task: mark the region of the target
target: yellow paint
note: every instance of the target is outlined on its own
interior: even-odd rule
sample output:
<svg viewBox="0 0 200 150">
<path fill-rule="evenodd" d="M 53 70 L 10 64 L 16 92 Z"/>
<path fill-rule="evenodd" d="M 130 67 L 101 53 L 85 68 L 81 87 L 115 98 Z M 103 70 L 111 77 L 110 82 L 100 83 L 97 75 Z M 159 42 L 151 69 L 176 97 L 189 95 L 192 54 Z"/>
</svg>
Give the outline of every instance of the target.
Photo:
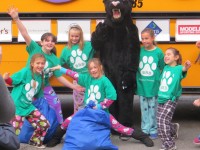
<svg viewBox="0 0 200 150">
<path fill-rule="evenodd" d="M 19 12 L 64 12 L 62 13 L 69 12 L 104 12 L 104 6 L 101 0 L 73 0 L 72 2 L 61 4 L 54 4 L 48 3 L 43 0 L 4 0 L 0 6 L 0 13 L 6 13 L 7 9 L 10 5 L 14 5 L 19 8 Z M 158 11 L 169 12 L 179 12 L 183 11 L 187 13 L 187 12 L 192 11 L 199 11 L 200 0 L 167 0 L 169 1 L 163 0 L 143 0 L 143 8 L 133 8 L 133 12 L 147 12 L 145 11 L 154 12 Z M 3 49 L 3 57 L 2 61 L 0 65 L 0 73 L 8 72 L 13 73 L 19 70 L 24 66 L 25 66 L 28 55 L 25 49 L 26 47 L 25 43 L 20 43 L 12 44 L 9 43 L 5 44 L 0 44 Z M 200 64 L 193 64 L 199 52 L 199 50 L 195 47 L 195 43 L 189 43 L 187 44 L 159 44 L 157 45 L 165 51 L 167 47 L 174 47 L 180 50 L 184 61 L 188 59 L 192 61 L 192 68 L 189 70 L 187 78 L 183 80 L 183 86 L 200 86 L 199 74 L 200 70 Z M 170 23 L 170 36 L 175 36 L 175 24 L 176 20 L 171 18 Z M 52 19 L 52 33 L 57 35 L 57 21 Z M 13 37 L 17 37 L 18 31 L 15 23 L 13 21 L 12 26 Z M 61 51 L 65 44 L 58 43 L 56 46 L 57 50 L 57 55 L 60 56 Z M 92 19 L 91 24 L 91 30 L 94 32 L 96 24 L 96 20 Z M 60 84 L 54 79 L 52 79 L 53 86 L 60 86 Z"/>
<path fill-rule="evenodd" d="M 49 3 L 44 0 L 3 0 L 3 2 L 1 2 L 0 9 L 0 13 L 3 12 L 7 12 L 7 8 L 11 5 L 18 7 L 20 12 L 72 12 L 104 12 L 104 6 L 102 0 L 72 0 L 71 2 L 58 4 Z M 137 6 L 132 10 L 135 12 L 141 12 L 150 11 L 148 12 L 157 11 L 182 11 L 184 12 L 199 11 L 200 1 L 198 0 L 137 0 Z M 137 8 L 140 7 L 139 1 L 142 1 L 142 5 L 143 4 L 141 8 Z"/>
</svg>

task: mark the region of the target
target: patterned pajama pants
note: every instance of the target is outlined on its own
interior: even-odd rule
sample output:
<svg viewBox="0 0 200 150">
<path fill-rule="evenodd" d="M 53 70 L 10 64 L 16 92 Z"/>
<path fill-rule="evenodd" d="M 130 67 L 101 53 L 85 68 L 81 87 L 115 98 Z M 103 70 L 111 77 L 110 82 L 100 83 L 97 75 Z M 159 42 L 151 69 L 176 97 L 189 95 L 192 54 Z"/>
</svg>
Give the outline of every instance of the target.
<svg viewBox="0 0 200 150">
<path fill-rule="evenodd" d="M 24 122 L 25 117 L 28 121 L 33 127 L 35 129 L 31 138 L 30 137 L 30 142 L 35 145 L 41 146 L 40 145 L 44 144 L 43 143 L 44 138 L 47 133 L 47 131 L 50 126 L 50 125 L 47 119 L 36 109 L 37 110 L 32 111 L 28 116 L 24 117 L 16 115 L 11 121 L 12 124 L 15 129 L 16 135 L 19 135 Z"/>
<path fill-rule="evenodd" d="M 139 97 L 140 99 L 141 117 L 141 128 L 144 133 L 149 134 L 156 134 L 157 132 L 157 122 L 156 118 L 157 108 L 157 97 L 151 97 L 149 98 L 141 96 Z"/>
<path fill-rule="evenodd" d="M 73 90 L 73 94 L 74 108 L 74 113 L 75 113 L 79 110 L 83 108 L 84 108 L 84 102 L 83 104 L 84 96 L 84 92 L 80 92 L 75 90 Z M 78 82 L 74 80 L 73 83 L 74 84 L 76 85 L 77 83 Z"/>
<path fill-rule="evenodd" d="M 44 96 L 48 103 L 51 108 L 54 109 L 57 117 L 58 122 L 61 124 L 63 121 L 63 116 L 61 107 L 61 103 L 60 100 L 51 86 L 46 86 L 44 89 Z"/>
<path fill-rule="evenodd" d="M 170 100 L 169 100 L 164 104 L 158 104 L 157 115 L 158 134 L 160 137 L 162 142 L 162 146 L 164 149 L 168 149 L 175 146 L 175 142 L 172 136 L 175 135 L 175 127 L 173 123 L 171 123 L 173 115 L 174 114 L 177 103 L 177 101 L 173 102 Z"/>
<path fill-rule="evenodd" d="M 121 124 L 110 114 L 110 118 L 111 128 L 118 132 L 122 134 L 129 135 L 131 135 L 133 133 L 134 129 L 127 127 L 126 127 Z M 62 124 L 61 127 L 63 130 L 66 130 L 73 116 L 73 115 L 71 116 L 66 119 L 65 120 Z"/>
</svg>

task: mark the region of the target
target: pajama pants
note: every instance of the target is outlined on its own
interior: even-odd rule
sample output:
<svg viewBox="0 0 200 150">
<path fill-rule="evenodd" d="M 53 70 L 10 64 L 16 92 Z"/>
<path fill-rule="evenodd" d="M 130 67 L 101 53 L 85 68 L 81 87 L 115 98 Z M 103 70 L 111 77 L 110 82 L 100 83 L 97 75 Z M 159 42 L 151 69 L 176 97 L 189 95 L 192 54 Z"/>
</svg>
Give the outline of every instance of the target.
<svg viewBox="0 0 200 150">
<path fill-rule="evenodd" d="M 44 89 L 44 96 L 48 103 L 51 108 L 54 109 L 57 117 L 58 122 L 61 124 L 63 121 L 63 116 L 61 107 L 61 103 L 60 100 L 51 86 L 46 86 Z"/>
<path fill-rule="evenodd" d="M 171 137 L 176 134 L 175 127 L 173 123 L 171 123 L 173 115 L 174 114 L 177 103 L 177 101 L 173 102 L 170 100 L 169 99 L 166 103 L 162 104 L 158 104 L 157 115 L 158 134 L 160 136 L 162 144 L 162 146 L 164 149 L 168 149 L 175 146 L 175 143 L 174 138 Z"/>
<path fill-rule="evenodd" d="M 84 96 L 85 93 L 84 92 L 80 92 L 75 90 L 73 90 L 73 94 L 74 108 L 74 113 L 75 113 L 79 110 L 83 108 L 84 108 L 84 102 L 83 104 Z M 74 79 L 73 84 L 77 84 L 77 83 Z"/>
<path fill-rule="evenodd" d="M 33 127 L 35 129 L 31 138 L 30 137 L 30 142 L 35 145 L 41 146 L 43 143 L 44 138 L 47 133 L 47 131 L 50 126 L 50 125 L 47 119 L 37 110 L 37 109 L 33 111 L 27 116 L 26 117 L 22 116 L 15 115 L 15 116 L 11 121 L 11 123 L 15 129 L 16 135 L 19 135 L 24 122 L 25 117 L 28 121 Z"/>
<path fill-rule="evenodd" d="M 157 97 L 151 97 L 149 98 L 141 96 L 139 97 L 140 101 L 141 115 L 141 128 L 144 133 L 149 134 L 156 134 L 157 132 L 157 122 L 156 118 L 157 106 Z"/>
<path fill-rule="evenodd" d="M 110 114 L 110 118 L 111 128 L 118 132 L 122 134 L 128 135 L 132 135 L 132 134 L 134 130 L 134 129 L 127 127 L 126 127 L 121 124 Z M 74 115 L 74 114 L 66 119 L 65 120 L 62 124 L 61 127 L 63 130 L 66 130 L 71 120 Z"/>
</svg>

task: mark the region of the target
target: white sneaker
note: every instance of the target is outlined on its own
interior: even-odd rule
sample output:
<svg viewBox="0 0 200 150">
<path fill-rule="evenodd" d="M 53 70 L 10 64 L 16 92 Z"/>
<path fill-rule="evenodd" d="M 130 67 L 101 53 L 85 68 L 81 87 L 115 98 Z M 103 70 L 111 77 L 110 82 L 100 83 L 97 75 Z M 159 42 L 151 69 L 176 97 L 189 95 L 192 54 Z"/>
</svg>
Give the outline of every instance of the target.
<svg viewBox="0 0 200 150">
<path fill-rule="evenodd" d="M 168 149 L 164 149 L 166 148 L 160 147 L 162 148 L 158 150 L 177 150 L 177 147 L 175 146 Z"/>
<path fill-rule="evenodd" d="M 178 139 L 178 135 L 180 126 L 179 123 L 174 123 L 175 129 L 175 134 L 171 137 L 174 139 Z"/>
<path fill-rule="evenodd" d="M 47 147 L 44 145 L 39 145 L 41 146 L 36 145 L 35 147 L 39 149 L 45 149 Z"/>
</svg>

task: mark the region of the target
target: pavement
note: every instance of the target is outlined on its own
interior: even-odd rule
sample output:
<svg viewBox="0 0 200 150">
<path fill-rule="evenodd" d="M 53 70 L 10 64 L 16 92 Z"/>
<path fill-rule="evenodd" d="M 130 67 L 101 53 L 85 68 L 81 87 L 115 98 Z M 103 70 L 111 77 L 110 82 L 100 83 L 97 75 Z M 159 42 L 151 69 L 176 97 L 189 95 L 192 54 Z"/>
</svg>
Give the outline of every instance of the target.
<svg viewBox="0 0 200 150">
<path fill-rule="evenodd" d="M 179 135 L 177 140 L 176 141 L 176 145 L 178 150 L 198 150 L 200 149 L 200 145 L 197 145 L 193 144 L 193 138 L 200 134 L 200 108 L 194 107 L 192 104 L 194 100 L 200 97 L 200 95 L 193 95 L 185 94 L 181 96 L 174 115 L 173 122 L 177 122 L 180 124 Z M 118 146 L 119 150 L 159 150 L 161 146 L 161 142 L 159 138 L 155 140 L 154 141 L 154 147 L 150 147 L 150 148 L 145 146 L 138 141 L 133 139 L 131 139 L 128 141 L 121 141 L 117 135 L 113 135 L 112 134 L 111 139 L 114 145 Z M 140 111 L 139 100 L 137 96 L 136 96 L 134 100 L 134 114 L 135 114 L 134 118 L 135 122 L 134 123 L 136 127 L 140 127 Z M 20 150 L 36 150 L 38 149 L 34 147 L 27 144 L 25 144 L 21 143 Z M 45 148 L 51 150 L 61 150 L 63 146 L 63 141 L 62 143 L 52 148 Z M 68 95 L 66 99 L 66 95 L 59 95 L 60 98 L 62 102 L 66 100 L 72 97 Z"/>
</svg>

